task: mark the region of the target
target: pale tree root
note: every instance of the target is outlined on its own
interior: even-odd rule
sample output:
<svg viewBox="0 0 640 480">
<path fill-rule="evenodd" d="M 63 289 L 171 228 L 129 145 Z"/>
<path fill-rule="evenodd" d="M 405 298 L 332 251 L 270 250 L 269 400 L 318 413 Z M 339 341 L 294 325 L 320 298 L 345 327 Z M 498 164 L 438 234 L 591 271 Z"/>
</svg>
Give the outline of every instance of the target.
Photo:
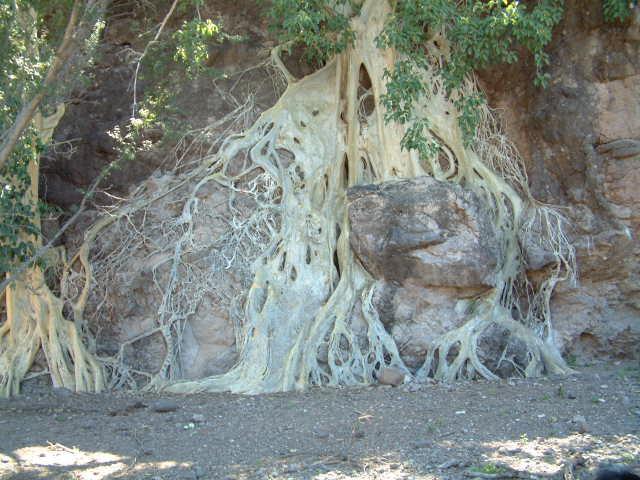
<svg viewBox="0 0 640 480">
<path fill-rule="evenodd" d="M 42 348 L 54 387 L 63 387 L 78 392 L 99 392 L 104 388 L 105 382 L 103 368 L 95 357 L 85 348 L 79 328 L 74 322 L 65 319 L 63 315 L 63 302 L 52 293 L 44 282 L 44 276 L 39 267 L 33 267 L 22 280 L 15 281 L 7 290 L 7 319 L 0 329 L 0 398 L 19 394 L 21 383 L 32 366 L 37 353 Z"/>
<path fill-rule="evenodd" d="M 513 364 L 525 377 L 537 377 L 544 373 L 564 375 L 574 373 L 564 361 L 550 338 L 542 339 L 532 330 L 525 325 L 512 319 L 508 311 L 503 307 L 485 299 L 475 306 L 475 315 L 461 326 L 442 335 L 431 344 L 423 366 L 416 372 L 416 379 L 424 382 L 428 376 L 444 382 L 451 382 L 460 379 L 470 379 L 480 377 L 490 380 L 496 380 L 500 378 L 483 364 L 478 353 L 478 347 L 481 336 L 494 326 L 504 329 L 510 336 L 509 341 L 517 341 L 524 346 L 528 363 L 521 368 Z"/>
<path fill-rule="evenodd" d="M 460 184 L 476 192 L 490 210 L 502 253 L 494 289 L 479 299 L 468 313 L 467 323 L 437 340 L 419 374 L 447 380 L 475 376 L 498 378 L 483 362 L 480 341 L 494 328 L 505 330 L 527 351 L 526 359 L 513 366 L 526 376 L 547 372 L 569 372 L 553 345 L 548 301 L 561 272 L 573 270 L 561 223 L 548 209 L 539 209 L 536 217 L 526 217 L 533 206 L 521 160 L 495 127 L 486 108 L 472 149 L 467 146 L 459 127 L 455 100 L 476 93 L 471 79 L 453 97 L 445 90 L 439 68 L 447 58 L 446 39 L 440 38 L 431 47 L 430 66 L 419 74 L 432 93 L 416 105 L 416 120 L 429 119 L 426 134 L 439 148 L 425 157 L 401 148 L 406 126 L 386 124 L 383 101 L 385 72 L 392 70 L 398 52 L 377 49 L 375 40 L 391 10 L 387 1 L 367 0 L 353 22 L 354 44 L 316 73 L 295 81 L 279 61 L 289 85 L 279 101 L 242 134 L 229 136 L 216 152 L 203 158 L 200 169 L 190 172 L 189 179 L 201 179 L 185 201 L 181 216 L 163 223 L 176 239 L 175 245 L 162 245 L 162 253 L 171 258 L 171 271 L 161 287 L 163 294 L 155 327 L 162 333 L 168 348 L 161 370 L 152 375 L 148 388 L 165 388 L 170 392 L 227 391 L 249 394 L 302 389 L 312 385 L 350 386 L 374 383 L 376 370 L 386 365 L 406 370 L 392 337 L 385 329 L 371 303 L 373 281 L 350 249 L 346 191 L 350 186 L 426 175 Z M 179 329 L 188 322 L 204 288 L 221 289 L 221 270 L 251 265 L 241 291 L 244 307 L 236 327 L 239 362 L 227 373 L 193 381 L 179 381 Z M 229 231 L 213 241 L 195 239 L 194 224 L 207 221 L 207 212 L 198 209 L 197 189 L 211 180 L 229 191 Z M 554 240 L 540 243 L 559 258 L 559 265 L 539 292 L 523 280 L 521 240 L 535 234 Z M 77 304 L 81 311 L 93 274 L 89 254 L 90 244 L 107 225 L 103 222 L 89 232 L 78 260 L 83 267 L 85 288 Z M 229 252 L 209 264 L 207 282 L 190 274 L 188 252 Z M 150 191 L 105 222 L 121 219 L 155 201 Z M 249 215 L 233 208 L 233 197 L 247 194 L 255 206 Z M 94 259 L 97 284 L 107 287 L 100 261 Z M 251 243 L 240 263 L 233 244 Z M 131 252 L 121 245 L 122 259 Z M 514 321 L 510 312 L 522 308 Z"/>
<path fill-rule="evenodd" d="M 449 169 L 442 171 L 439 155 L 423 158 L 402 148 L 403 127 L 385 124 L 385 109 L 381 102 L 385 72 L 393 67 L 395 52 L 376 49 L 375 39 L 390 11 L 387 2 L 367 1 L 352 24 L 355 36 L 354 45 L 317 73 L 290 84 L 278 103 L 244 134 L 229 141 L 221 151 L 220 161 L 224 166 L 242 149 L 282 190 L 281 202 L 276 206 L 282 218 L 281 230 L 274 235 L 273 249 L 267 249 L 256 263 L 255 279 L 247 297 L 239 363 L 229 373 L 194 381 L 173 383 L 166 388 L 175 393 L 228 390 L 240 393 L 257 393 L 305 388 L 310 385 L 360 385 L 374 382 L 375 369 L 388 364 L 406 369 L 390 336 L 377 318 L 368 293 L 372 280 L 353 256 L 348 239 L 350 226 L 346 220 L 346 189 L 353 185 L 430 175 L 438 179 L 462 184 L 478 193 L 492 213 L 502 253 L 494 290 L 478 300 L 465 325 L 442 336 L 434 345 L 418 375 L 449 381 L 463 377 L 498 378 L 480 359 L 478 342 L 492 325 L 507 331 L 527 349 L 525 365 L 513 365 L 527 377 L 546 372 L 569 372 L 553 344 L 547 308 L 548 295 L 538 295 L 516 322 L 509 314 L 519 303 L 521 293 L 514 288 L 523 274 L 518 234 L 531 203 L 522 164 L 504 142 L 497 142 L 488 111 L 474 150 L 465 146 L 452 99 L 446 92 L 436 68 L 447 53 L 435 51 L 432 69 L 421 72 L 432 93 L 416 106 L 416 111 L 430 122 L 429 133 L 449 158 Z M 471 80 L 456 95 L 474 94 L 475 86 Z M 362 108 L 372 94 L 373 109 Z M 548 330 L 545 341 L 539 335 L 541 326 Z M 284 152 L 288 152 L 292 163 L 286 167 Z M 559 277 L 555 274 L 548 284 L 553 286 Z M 561 262 L 570 271 L 572 262 Z M 553 228 L 549 235 L 559 237 Z M 543 318 L 534 315 L 539 309 Z"/>
</svg>

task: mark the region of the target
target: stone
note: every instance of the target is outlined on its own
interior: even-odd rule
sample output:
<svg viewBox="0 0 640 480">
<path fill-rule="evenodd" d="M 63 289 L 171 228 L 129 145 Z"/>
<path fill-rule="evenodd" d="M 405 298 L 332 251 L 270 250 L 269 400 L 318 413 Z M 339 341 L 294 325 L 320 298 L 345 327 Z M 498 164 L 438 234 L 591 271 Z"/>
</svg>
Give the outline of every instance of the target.
<svg viewBox="0 0 640 480">
<path fill-rule="evenodd" d="M 418 440 L 412 444 L 413 448 L 416 449 L 432 448 L 433 446 L 433 442 L 429 440 Z"/>
<path fill-rule="evenodd" d="M 392 367 L 382 367 L 377 374 L 377 378 L 379 383 L 383 385 L 398 386 L 402 384 L 405 380 L 406 373 L 398 368 Z"/>
<path fill-rule="evenodd" d="M 159 413 L 166 413 L 176 411 L 180 406 L 174 401 L 170 399 L 158 399 L 150 404 L 149 408 L 153 411 Z"/>
<path fill-rule="evenodd" d="M 70 397 L 74 395 L 74 392 L 67 388 L 63 387 L 56 387 L 52 389 L 53 393 L 57 396 L 65 398 Z"/>
<path fill-rule="evenodd" d="M 195 465 L 192 470 L 193 474 L 196 479 L 205 478 L 206 478 L 206 471 L 202 466 L 196 465 Z"/>
<path fill-rule="evenodd" d="M 498 259 L 498 244 L 490 216 L 474 193 L 456 184 L 438 181 L 431 177 L 420 177 L 415 179 L 387 182 L 376 185 L 356 186 L 348 190 L 348 212 L 351 228 L 350 242 L 354 251 L 364 267 L 375 277 L 402 285 L 411 282 L 419 286 L 460 287 L 491 287 L 494 282 L 494 273 Z"/>
<path fill-rule="evenodd" d="M 579 433 L 586 433 L 590 430 L 585 417 L 581 415 L 575 415 L 572 419 L 572 424 L 573 422 L 576 426 Z"/>
<path fill-rule="evenodd" d="M 617 159 L 631 157 L 640 155 L 640 141 L 633 139 L 619 139 L 599 145 L 596 149 L 597 152 L 602 155 L 609 155 Z"/>
<path fill-rule="evenodd" d="M 191 421 L 195 423 L 204 423 L 205 421 L 205 416 L 202 414 L 193 414 L 191 418 Z"/>
</svg>

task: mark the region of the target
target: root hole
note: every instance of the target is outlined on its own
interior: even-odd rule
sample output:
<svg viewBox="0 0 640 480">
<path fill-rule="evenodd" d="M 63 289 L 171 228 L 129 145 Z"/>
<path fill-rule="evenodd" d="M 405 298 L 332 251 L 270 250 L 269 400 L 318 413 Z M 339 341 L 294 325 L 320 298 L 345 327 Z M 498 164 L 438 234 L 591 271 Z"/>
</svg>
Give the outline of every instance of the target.
<svg viewBox="0 0 640 480">
<path fill-rule="evenodd" d="M 371 90 L 372 86 L 372 82 L 365 65 L 361 63 L 359 73 L 359 84 L 358 88 L 359 110 L 360 116 L 365 118 L 373 114 L 375 110 L 375 101 L 374 96 Z M 361 121 L 365 120 L 362 117 Z"/>
<path fill-rule="evenodd" d="M 461 342 L 457 342 L 450 346 L 450 347 L 447 352 L 446 357 L 445 359 L 446 363 L 450 365 L 457 357 L 460 351 L 461 346 Z"/>
<path fill-rule="evenodd" d="M 337 250 L 334 250 L 333 257 L 333 262 L 336 269 L 338 279 L 339 277 L 340 279 L 341 273 L 339 262 L 338 254 Z"/>
<path fill-rule="evenodd" d="M 349 160 L 346 154 L 345 153 L 343 160 L 343 185 L 346 189 L 349 185 Z"/>
</svg>

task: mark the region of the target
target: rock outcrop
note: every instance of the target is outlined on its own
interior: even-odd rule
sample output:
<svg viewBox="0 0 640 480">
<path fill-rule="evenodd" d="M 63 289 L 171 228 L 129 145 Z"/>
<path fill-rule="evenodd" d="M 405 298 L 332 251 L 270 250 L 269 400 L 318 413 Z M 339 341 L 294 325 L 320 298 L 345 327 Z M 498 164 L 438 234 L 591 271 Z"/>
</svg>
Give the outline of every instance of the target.
<svg viewBox="0 0 640 480">
<path fill-rule="evenodd" d="M 631 19 L 624 23 L 607 23 L 602 16 L 602 1 L 566 1 L 565 17 L 556 30 L 549 49 L 551 58 L 549 70 L 551 81 L 548 89 L 538 89 L 532 86 L 533 67 L 531 61 L 497 68 L 481 73 L 480 78 L 490 104 L 501 112 L 508 136 L 515 143 L 525 162 L 533 194 L 537 199 L 561 206 L 570 223 L 568 233 L 576 249 L 579 272 L 578 286 L 559 285 L 552 299 L 552 318 L 558 333 L 557 339 L 564 353 L 575 357 L 577 361 L 591 361 L 594 357 L 607 358 L 638 357 L 640 353 L 640 206 L 640 168 L 640 7 L 636 6 Z"/>
</svg>

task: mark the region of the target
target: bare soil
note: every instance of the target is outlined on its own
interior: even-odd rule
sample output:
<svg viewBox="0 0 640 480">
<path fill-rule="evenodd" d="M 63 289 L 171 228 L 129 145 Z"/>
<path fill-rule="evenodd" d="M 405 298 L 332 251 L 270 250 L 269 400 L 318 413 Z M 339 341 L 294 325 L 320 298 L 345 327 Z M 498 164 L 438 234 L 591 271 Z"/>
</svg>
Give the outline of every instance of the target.
<svg viewBox="0 0 640 480">
<path fill-rule="evenodd" d="M 0 401 L 0 479 L 259 479 L 364 479 L 563 478 L 590 479 L 602 464 L 624 464 L 637 470 L 640 465 L 640 365 L 627 363 L 583 367 L 578 374 L 566 377 L 431 385 L 377 386 L 359 389 L 315 389 L 300 393 L 285 393 L 250 397 L 227 394 L 176 396 L 119 392 L 93 396 L 48 389 L 34 381 L 20 397 Z"/>
</svg>

